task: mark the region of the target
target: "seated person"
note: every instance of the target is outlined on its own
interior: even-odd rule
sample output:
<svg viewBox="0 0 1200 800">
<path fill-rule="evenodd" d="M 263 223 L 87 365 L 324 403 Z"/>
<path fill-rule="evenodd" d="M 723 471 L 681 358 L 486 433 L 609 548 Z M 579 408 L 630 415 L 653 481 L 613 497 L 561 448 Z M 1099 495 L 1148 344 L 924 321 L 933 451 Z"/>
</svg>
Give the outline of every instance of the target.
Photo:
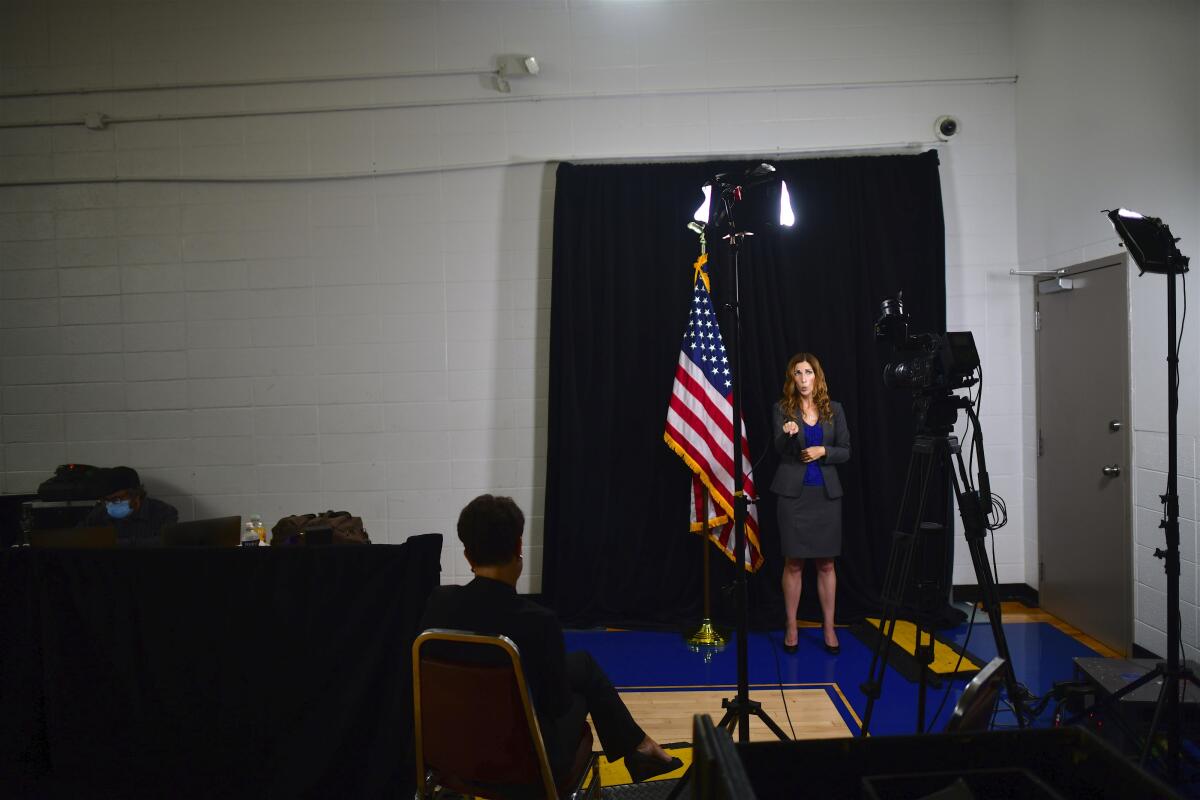
<svg viewBox="0 0 1200 800">
<path fill-rule="evenodd" d="M 96 506 L 78 523 L 77 527 L 113 526 L 116 530 L 118 546 L 144 547 L 161 545 L 161 531 L 164 526 L 175 523 L 178 518 L 178 511 L 169 504 L 147 496 L 137 472 L 130 467 L 121 466 L 101 471 L 98 482 L 102 496 Z"/>
<path fill-rule="evenodd" d="M 589 653 L 582 651 L 566 653 L 561 625 L 551 611 L 518 595 L 515 586 L 524 566 L 521 550 L 524 515 L 512 499 L 485 494 L 472 500 L 461 512 L 456 528 L 475 577 L 468 585 L 440 587 L 431 597 L 421 623 L 422 629 L 439 628 L 505 635 L 516 643 L 551 765 L 557 779 L 568 769 L 586 717 L 590 712 L 601 744 L 610 762 L 621 758 L 634 781 L 640 781 L 682 767 L 682 761 L 669 755 L 638 726 L 610 681 Z"/>
</svg>

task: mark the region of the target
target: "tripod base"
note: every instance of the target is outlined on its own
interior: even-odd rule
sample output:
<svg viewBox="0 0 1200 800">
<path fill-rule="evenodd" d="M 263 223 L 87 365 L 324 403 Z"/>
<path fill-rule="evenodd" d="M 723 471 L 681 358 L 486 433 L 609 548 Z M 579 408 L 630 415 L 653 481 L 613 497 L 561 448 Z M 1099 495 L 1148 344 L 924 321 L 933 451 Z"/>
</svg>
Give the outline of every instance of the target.
<svg viewBox="0 0 1200 800">
<path fill-rule="evenodd" d="M 782 741 L 791 741 L 789 737 L 762 708 L 761 703 L 739 695 L 732 698 L 723 698 L 722 707 L 727 710 L 716 727 L 725 729 L 732 737 L 736 729 L 742 725 L 747 726 L 750 715 L 756 716 Z M 688 784 L 695 763 L 692 763 L 680 778 L 667 796 L 667 800 L 676 800 Z"/>
<path fill-rule="evenodd" d="M 747 698 L 734 697 L 722 699 L 722 707 L 727 710 L 717 726 L 725 728 L 732 734 L 735 728 L 743 719 L 748 721 L 749 715 L 757 716 L 781 741 L 789 741 L 790 738 L 761 707 L 761 703 Z"/>
</svg>

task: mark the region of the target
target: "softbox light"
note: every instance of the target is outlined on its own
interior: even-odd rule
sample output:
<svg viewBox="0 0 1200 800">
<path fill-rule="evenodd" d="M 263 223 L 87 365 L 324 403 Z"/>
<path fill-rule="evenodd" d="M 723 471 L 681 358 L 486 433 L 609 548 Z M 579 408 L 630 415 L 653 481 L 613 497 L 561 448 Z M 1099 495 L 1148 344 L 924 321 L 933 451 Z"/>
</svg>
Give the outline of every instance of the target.
<svg viewBox="0 0 1200 800">
<path fill-rule="evenodd" d="M 712 231 L 721 233 L 728 232 L 735 218 L 739 232 L 754 232 L 765 228 L 790 227 L 795 224 L 795 213 L 788 188 L 772 164 L 760 163 L 745 170 L 718 174 L 701 188 L 705 199 L 694 214 L 694 219 L 704 224 Z"/>
<path fill-rule="evenodd" d="M 1179 274 L 1187 271 L 1189 259 L 1181 254 L 1176 245 L 1177 240 L 1172 234 L 1169 227 L 1158 218 L 1146 216 L 1124 208 L 1105 212 L 1117 233 L 1141 271 L 1163 274 Z"/>
</svg>

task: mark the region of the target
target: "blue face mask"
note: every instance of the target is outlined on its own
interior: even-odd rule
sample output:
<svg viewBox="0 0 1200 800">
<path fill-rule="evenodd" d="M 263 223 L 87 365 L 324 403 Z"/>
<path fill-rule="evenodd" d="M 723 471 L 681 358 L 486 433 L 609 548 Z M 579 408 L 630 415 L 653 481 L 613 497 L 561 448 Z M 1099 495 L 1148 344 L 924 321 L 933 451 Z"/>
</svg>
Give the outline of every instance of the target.
<svg viewBox="0 0 1200 800">
<path fill-rule="evenodd" d="M 106 502 L 106 511 L 110 518 L 115 519 L 123 519 L 129 516 L 133 510 L 128 499 L 115 502 Z"/>
</svg>

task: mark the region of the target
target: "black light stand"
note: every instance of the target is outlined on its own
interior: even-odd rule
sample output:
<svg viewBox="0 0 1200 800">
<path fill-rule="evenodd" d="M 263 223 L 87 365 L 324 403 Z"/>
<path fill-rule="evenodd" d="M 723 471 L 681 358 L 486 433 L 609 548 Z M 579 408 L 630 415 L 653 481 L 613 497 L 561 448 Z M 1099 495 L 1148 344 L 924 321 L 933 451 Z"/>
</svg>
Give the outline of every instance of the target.
<svg viewBox="0 0 1200 800">
<path fill-rule="evenodd" d="M 736 638 L 737 694 L 732 698 L 722 698 L 722 708 L 726 710 L 717 726 L 730 732 L 736 727 L 738 742 L 749 742 L 749 717 L 756 716 L 783 742 L 790 738 L 760 705 L 749 697 L 748 672 L 748 641 L 749 625 L 748 592 L 745 572 L 747 543 L 745 529 L 749 501 L 745 494 L 742 464 L 742 441 L 739 286 L 739 250 L 742 239 L 753 232 L 738 229 L 733 209 L 736 203 L 741 201 L 744 189 L 775 180 L 775 168 L 768 164 L 760 164 L 736 178 L 725 174 L 717 175 L 709 185 L 711 209 L 705 227 L 728 232 L 722 236 L 729 244 L 731 275 L 731 299 L 726 305 L 733 323 L 723 328 L 731 370 L 732 451 L 734 494 L 734 542 L 735 564 L 734 592 L 736 611 L 735 634 Z M 675 800 L 690 780 L 690 766 L 667 796 L 667 800 Z"/>
<path fill-rule="evenodd" d="M 1158 218 L 1145 216 L 1123 209 L 1105 212 L 1142 274 L 1149 272 L 1167 275 L 1167 296 L 1168 466 L 1166 490 L 1160 499 L 1164 506 L 1164 518 L 1159 522 L 1165 533 L 1166 550 L 1156 548 L 1154 556 L 1163 560 L 1167 581 L 1167 658 L 1150 671 L 1106 698 L 1099 707 L 1114 706 L 1120 699 L 1154 680 L 1162 679 L 1161 688 L 1139 762 L 1144 766 L 1161 719 L 1165 712 L 1167 729 L 1166 761 L 1169 779 L 1177 784 L 1180 778 L 1181 732 L 1180 696 L 1187 683 L 1200 687 L 1197 677 L 1179 658 L 1181 642 L 1179 586 L 1180 574 L 1180 552 L 1178 478 L 1178 446 L 1177 442 L 1179 363 L 1176 323 L 1176 275 L 1186 275 L 1190 259 L 1180 253 L 1169 227 Z"/>
<path fill-rule="evenodd" d="M 742 378 L 740 364 L 739 249 L 744 236 L 753 234 L 738 228 L 733 210 L 736 203 L 741 200 L 743 188 L 770 180 L 775 168 L 764 164 L 751 170 L 738 182 L 729 182 L 720 174 L 712 184 L 713 202 L 721 204 L 710 218 L 729 229 L 725 238 L 729 245 L 731 271 L 731 300 L 727 305 L 731 322 L 726 333 L 731 372 L 732 450 L 734 492 L 734 525 L 736 630 L 737 646 L 737 693 L 735 697 L 721 700 L 725 713 L 717 726 L 731 730 L 736 723 L 739 742 L 749 741 L 749 716 L 755 715 L 780 739 L 786 741 L 789 737 L 762 708 L 760 703 L 749 698 L 748 682 L 748 638 L 749 620 L 746 572 L 746 543 L 745 526 L 748 510 L 748 499 L 745 494 L 742 461 Z"/>
</svg>

